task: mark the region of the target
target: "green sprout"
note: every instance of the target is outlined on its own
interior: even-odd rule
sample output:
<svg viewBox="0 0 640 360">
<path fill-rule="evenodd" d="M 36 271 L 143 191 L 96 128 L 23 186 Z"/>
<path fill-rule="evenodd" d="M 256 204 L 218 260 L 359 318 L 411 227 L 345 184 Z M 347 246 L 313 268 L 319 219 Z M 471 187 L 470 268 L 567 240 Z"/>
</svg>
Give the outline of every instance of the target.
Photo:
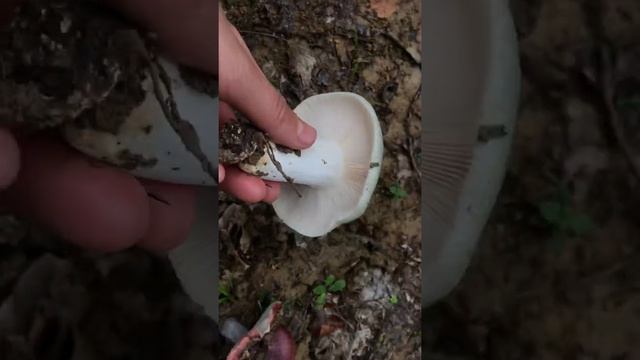
<svg viewBox="0 0 640 360">
<path fill-rule="evenodd" d="M 394 294 L 389 297 L 389 303 L 393 305 L 394 305 L 398 304 L 399 300 L 398 296 Z"/>
<path fill-rule="evenodd" d="M 391 195 L 394 199 L 400 199 L 404 198 L 408 196 L 408 193 L 398 184 L 396 183 L 390 186 L 389 187 L 389 191 Z"/>
<path fill-rule="evenodd" d="M 219 286 L 219 303 L 220 305 L 231 302 L 233 297 L 231 291 L 230 286 L 226 285 L 227 284 L 220 283 Z"/>
<path fill-rule="evenodd" d="M 336 280 L 336 276 L 330 275 L 325 278 L 322 284 L 317 285 L 312 291 L 314 295 L 314 304 L 317 309 L 322 309 L 326 303 L 327 297 L 329 293 L 335 294 L 343 291 L 346 287 L 346 281 L 343 279 Z"/>
</svg>

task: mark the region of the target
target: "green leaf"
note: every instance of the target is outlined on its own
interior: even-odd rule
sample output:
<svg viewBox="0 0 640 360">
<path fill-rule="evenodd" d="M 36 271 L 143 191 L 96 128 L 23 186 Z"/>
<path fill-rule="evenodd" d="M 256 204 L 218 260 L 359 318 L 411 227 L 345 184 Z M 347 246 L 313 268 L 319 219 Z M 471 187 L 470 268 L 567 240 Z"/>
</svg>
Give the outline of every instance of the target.
<svg viewBox="0 0 640 360">
<path fill-rule="evenodd" d="M 220 284 L 222 285 L 219 285 L 219 293 L 220 297 L 230 297 L 230 291 L 228 287 L 224 285 Z"/>
<path fill-rule="evenodd" d="M 344 279 L 340 279 L 331 285 L 328 290 L 333 293 L 340 292 L 346 287 L 346 282 Z"/>
<path fill-rule="evenodd" d="M 395 294 L 390 296 L 389 301 L 391 304 L 396 305 L 399 301 L 398 297 Z"/>
<path fill-rule="evenodd" d="M 323 284 L 317 286 L 312 290 L 315 295 L 319 295 L 326 294 L 327 289 L 326 288 Z"/>
<path fill-rule="evenodd" d="M 552 201 L 546 201 L 539 204 L 539 209 L 540 213 L 544 220 L 551 224 L 556 225 L 560 224 L 563 220 L 564 215 L 565 211 L 564 206 L 560 202 Z"/>
<path fill-rule="evenodd" d="M 329 286 L 335 282 L 336 277 L 332 275 L 328 275 L 324 282 L 325 287 L 326 286 Z"/>
<path fill-rule="evenodd" d="M 315 305 L 317 308 L 321 308 L 326 304 L 326 300 L 327 296 L 326 292 L 319 295 L 315 298 Z"/>
<path fill-rule="evenodd" d="M 401 187 L 397 184 L 394 184 L 389 187 L 389 189 L 390 193 L 394 196 L 393 197 L 400 199 L 408 196 L 407 192 Z"/>
</svg>

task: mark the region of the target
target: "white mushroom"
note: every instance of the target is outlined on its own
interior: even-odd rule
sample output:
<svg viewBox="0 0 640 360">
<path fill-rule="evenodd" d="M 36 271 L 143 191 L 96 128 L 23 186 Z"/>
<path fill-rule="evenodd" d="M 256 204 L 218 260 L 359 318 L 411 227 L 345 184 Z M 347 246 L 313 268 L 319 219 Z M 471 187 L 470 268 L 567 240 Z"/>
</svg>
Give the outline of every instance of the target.
<svg viewBox="0 0 640 360">
<path fill-rule="evenodd" d="M 161 99 L 167 99 L 169 95 L 165 87 L 149 73 L 143 85 L 147 92 L 146 97 L 142 103 L 132 111 L 120 128 L 117 134 L 80 126 L 74 123 L 67 124 L 64 128 L 64 134 L 69 144 L 84 153 L 112 164 L 122 166 L 133 161 L 135 166 L 128 170 L 134 175 L 145 178 L 167 182 L 194 185 L 215 185 L 214 175 L 218 173 L 215 166 L 218 148 L 217 144 L 218 126 L 217 122 L 218 100 L 210 95 L 199 92 L 187 85 L 175 64 L 164 59 L 160 59 L 159 63 L 171 80 L 171 91 L 179 114 L 183 121 L 182 126 L 190 123 L 197 136 L 197 146 L 205 157 L 201 158 L 186 146 L 167 118 L 155 91 L 161 91 Z M 204 158 L 209 162 L 210 169 L 215 168 L 215 174 L 205 169 Z"/>
<path fill-rule="evenodd" d="M 310 148 L 297 153 L 279 150 L 274 143 L 268 143 L 271 148 L 256 164 L 240 164 L 240 168 L 249 173 L 257 175 L 268 180 L 283 182 L 280 196 L 273 204 L 276 213 L 288 226 L 304 236 L 315 237 L 324 235 L 340 225 L 354 220 L 364 213 L 373 193 L 378 180 L 383 153 L 383 140 L 378 119 L 372 106 L 362 97 L 353 93 L 338 92 L 312 96 L 300 103 L 294 110 L 298 116 L 314 127 L 318 135 L 316 142 Z M 294 184 L 286 183 L 285 174 Z M 273 162 L 269 152 L 275 159 L 281 168 Z"/>
<path fill-rule="evenodd" d="M 423 110 L 424 122 L 422 139 L 423 193 L 423 253 L 422 306 L 429 306 L 446 295 L 458 284 L 466 269 L 501 188 L 513 134 L 518 102 L 520 77 L 516 34 L 506 0 L 485 0 L 476 2 L 458 1 L 432 2 L 425 10 L 428 22 L 424 23 L 425 45 L 430 55 L 425 58 L 425 79 L 423 95 L 427 102 Z M 488 136 L 485 142 L 478 140 L 478 134 L 491 129 L 497 130 L 495 139 Z"/>
</svg>

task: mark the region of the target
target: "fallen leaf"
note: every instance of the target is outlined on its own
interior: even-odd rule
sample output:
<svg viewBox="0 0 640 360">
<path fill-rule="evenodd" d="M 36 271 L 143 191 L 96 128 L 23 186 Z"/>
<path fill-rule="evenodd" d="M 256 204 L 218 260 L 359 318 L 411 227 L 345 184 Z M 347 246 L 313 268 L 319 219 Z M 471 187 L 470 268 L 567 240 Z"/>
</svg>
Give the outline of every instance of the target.
<svg viewBox="0 0 640 360">
<path fill-rule="evenodd" d="M 398 8 L 399 0 L 370 0 L 370 7 L 375 11 L 377 16 L 381 18 L 387 18 L 391 16 L 395 13 Z"/>
<path fill-rule="evenodd" d="M 317 337 L 322 337 L 331 335 L 335 331 L 343 329 L 345 325 L 342 319 L 335 315 L 327 315 L 319 317 L 315 323 L 312 330 L 313 335 Z"/>
</svg>

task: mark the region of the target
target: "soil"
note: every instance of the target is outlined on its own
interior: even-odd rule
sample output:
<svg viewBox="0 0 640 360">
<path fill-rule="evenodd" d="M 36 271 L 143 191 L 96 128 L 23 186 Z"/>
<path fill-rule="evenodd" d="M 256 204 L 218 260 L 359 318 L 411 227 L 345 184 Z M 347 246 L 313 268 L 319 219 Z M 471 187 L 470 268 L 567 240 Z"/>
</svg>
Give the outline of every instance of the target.
<svg viewBox="0 0 640 360">
<path fill-rule="evenodd" d="M 640 358 L 640 242 L 640 171 L 640 85 L 640 3 L 634 0 L 598 1 L 512 0 L 512 4 L 520 39 L 523 80 L 523 91 L 515 143 L 503 191 L 465 278 L 453 293 L 432 308 L 425 310 L 422 337 L 427 359 L 549 359 L 631 360 Z M 552 212 L 560 203 L 564 212 Z"/>
<path fill-rule="evenodd" d="M 0 351 L 2 359 L 13 360 L 41 359 L 52 360 L 83 359 L 91 360 L 124 359 L 186 359 L 190 360 L 217 359 L 225 353 L 224 342 L 212 320 L 184 294 L 168 260 L 134 249 L 109 255 L 94 254 L 71 246 L 35 225 L 4 215 L 0 220 Z"/>
<path fill-rule="evenodd" d="M 385 149 L 379 182 L 366 213 L 354 222 L 342 226 L 321 238 L 305 238 L 295 233 L 279 220 L 269 204 L 245 205 L 224 194 L 220 194 L 220 263 L 222 294 L 220 312 L 221 321 L 234 317 L 246 326 L 253 325 L 269 302 L 277 299 L 284 303 L 283 323 L 298 344 L 296 359 L 420 359 L 420 351 L 420 197 L 419 156 L 421 71 L 419 62 L 420 34 L 420 1 L 399 1 L 388 18 L 380 18 L 367 1 L 296 1 L 236 0 L 224 2 L 228 18 L 238 29 L 267 77 L 293 108 L 308 96 L 335 91 L 349 91 L 363 96 L 373 105 L 381 121 Z M 329 277 L 345 281 L 344 289 L 323 293 L 315 289 Z"/>
<path fill-rule="evenodd" d="M 219 156 L 219 162 L 228 165 L 232 165 L 241 163 L 256 164 L 260 158 L 264 157 L 268 139 L 266 134 L 248 123 L 232 122 L 224 125 L 220 131 Z"/>
<path fill-rule="evenodd" d="M 2 75 L 0 83 L 0 109 L 2 125 L 17 125 L 38 129 L 56 126 L 66 122 L 78 120 L 101 130 L 115 133 L 130 111 L 143 100 L 146 92 L 142 87 L 145 68 L 149 65 L 139 49 L 141 42 L 137 30 L 122 20 L 85 0 L 56 1 L 29 0 L 22 2 L 11 22 L 0 31 Z"/>
</svg>

